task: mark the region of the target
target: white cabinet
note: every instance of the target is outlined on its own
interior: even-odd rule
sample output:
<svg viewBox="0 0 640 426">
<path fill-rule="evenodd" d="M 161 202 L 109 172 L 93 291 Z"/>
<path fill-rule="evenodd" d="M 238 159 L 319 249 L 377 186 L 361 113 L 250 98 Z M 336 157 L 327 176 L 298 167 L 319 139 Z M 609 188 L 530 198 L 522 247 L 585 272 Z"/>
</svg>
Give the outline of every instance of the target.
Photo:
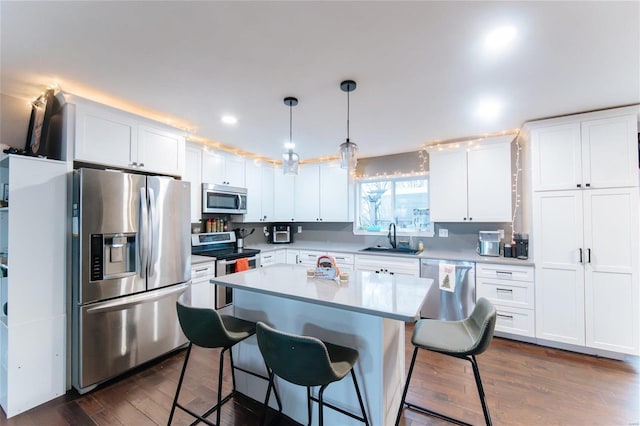
<svg viewBox="0 0 640 426">
<path fill-rule="evenodd" d="M 247 196 L 247 212 L 243 217 L 243 222 L 270 222 L 274 220 L 274 185 L 275 173 L 273 165 L 255 160 L 254 161 L 246 160 L 246 187 L 248 191 Z"/>
<path fill-rule="evenodd" d="M 223 152 L 204 149 L 202 161 L 202 178 L 204 183 L 221 184 L 229 185 L 235 187 L 245 187 L 245 159 L 241 156 Z"/>
<path fill-rule="evenodd" d="M 202 149 L 200 145 L 190 143 L 186 145 L 184 181 L 185 180 L 190 182 L 190 223 L 196 223 L 200 221 L 202 216 L 202 171 L 201 167 L 202 157 Z"/>
<path fill-rule="evenodd" d="M 295 178 L 294 213 L 293 216 L 297 221 L 308 222 L 320 221 L 320 202 L 319 191 L 320 183 L 319 164 L 300 165 L 298 174 Z"/>
<path fill-rule="evenodd" d="M 534 191 L 585 188 L 630 187 L 638 185 L 637 112 L 629 114 L 628 108 L 599 114 L 593 113 L 559 119 L 528 123 L 526 128 L 530 131 L 532 168 L 532 183 Z"/>
<path fill-rule="evenodd" d="M 184 171 L 185 141 L 183 132 L 129 113 L 74 96 L 68 101 L 75 106 L 68 111 L 76 111 L 70 114 L 70 120 L 74 120 L 72 125 L 75 131 L 74 152 L 74 160 L 167 175 L 182 176 Z"/>
<path fill-rule="evenodd" d="M 287 249 L 280 249 L 267 252 L 263 252 L 260 254 L 261 258 L 261 264 L 260 262 L 261 267 L 269 266 L 270 265 L 280 263 L 282 264 L 287 263 Z"/>
<path fill-rule="evenodd" d="M 274 179 L 274 215 L 275 221 L 279 221 L 286 222 L 295 220 L 294 205 L 294 200 L 296 184 L 296 176 L 283 174 L 281 169 L 276 169 Z"/>
<path fill-rule="evenodd" d="M 355 269 L 361 271 L 372 271 L 377 273 L 400 274 L 418 277 L 420 268 L 418 259 L 396 257 L 392 257 L 365 255 L 355 255 Z"/>
<path fill-rule="evenodd" d="M 476 263 L 476 294 L 478 298 L 485 297 L 495 306 L 497 312 L 496 331 L 533 338 L 535 334 L 535 306 L 534 283 L 534 266 L 527 266 L 487 263 Z"/>
<path fill-rule="evenodd" d="M 629 354 L 640 354 L 639 334 L 640 321 L 639 262 L 638 237 L 640 230 L 638 223 L 638 188 L 611 188 L 605 189 L 537 192 L 534 196 L 534 221 L 535 237 L 534 256 L 536 264 L 536 334 L 538 338 Z"/>
<path fill-rule="evenodd" d="M 536 273 L 536 338 L 599 350 L 636 355 L 640 354 L 640 269 L 637 124 L 638 107 L 628 107 L 528 123 L 526 129 L 531 145 L 531 156 L 533 237 L 532 242 Z"/>
<path fill-rule="evenodd" d="M 326 162 L 319 165 L 319 220 L 327 222 L 345 222 L 349 221 L 349 189 L 348 170 L 340 168 L 340 162 Z"/>
<path fill-rule="evenodd" d="M 193 264 L 191 267 L 191 305 L 197 307 L 208 308 L 215 309 L 215 294 L 214 292 L 215 286 L 210 283 L 210 279 L 215 278 L 215 261 Z"/>
<path fill-rule="evenodd" d="M 510 222 L 512 210 L 511 156 L 511 136 L 496 138 L 487 139 L 471 146 L 447 148 L 442 150 L 435 148 L 429 150 L 430 200 L 431 218 L 433 222 Z"/>
<path fill-rule="evenodd" d="M 276 190 L 274 200 L 275 217 L 278 221 L 325 222 L 349 222 L 349 186 L 347 170 L 341 169 L 338 162 L 324 162 L 322 163 L 301 165 L 297 176 L 286 176 L 276 172 L 275 185 Z"/>
<path fill-rule="evenodd" d="M 66 244 L 68 236 L 67 211 L 67 166 L 65 162 L 29 157 L 11 155 L 0 160 L 0 183 L 7 185 L 9 192 L 9 206 L 0 209 L 0 241 L 2 251 L 7 253 L 8 276 L 3 273 L 0 282 L 0 404 L 9 418 L 64 394 L 66 390 L 66 332 L 67 328 L 66 311 Z"/>
</svg>

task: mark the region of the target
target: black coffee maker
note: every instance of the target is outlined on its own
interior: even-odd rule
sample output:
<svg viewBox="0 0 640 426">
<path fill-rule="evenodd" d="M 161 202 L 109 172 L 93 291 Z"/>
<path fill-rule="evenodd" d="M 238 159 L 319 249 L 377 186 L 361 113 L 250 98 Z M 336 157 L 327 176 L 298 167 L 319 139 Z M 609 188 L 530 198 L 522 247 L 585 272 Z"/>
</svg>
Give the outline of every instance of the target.
<svg viewBox="0 0 640 426">
<path fill-rule="evenodd" d="M 514 235 L 515 257 L 522 259 L 528 259 L 528 240 L 529 242 L 528 234 L 518 234 L 518 233 Z"/>
</svg>

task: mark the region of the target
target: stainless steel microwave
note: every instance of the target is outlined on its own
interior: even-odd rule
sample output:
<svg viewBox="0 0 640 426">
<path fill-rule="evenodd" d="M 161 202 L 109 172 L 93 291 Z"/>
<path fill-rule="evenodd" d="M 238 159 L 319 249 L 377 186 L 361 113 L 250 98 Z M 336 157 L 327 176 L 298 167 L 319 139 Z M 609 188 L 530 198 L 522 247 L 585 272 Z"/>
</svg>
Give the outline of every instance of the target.
<svg viewBox="0 0 640 426">
<path fill-rule="evenodd" d="M 247 210 L 247 188 L 232 187 L 227 185 L 202 183 L 202 213 L 209 213 L 245 214 Z"/>
</svg>

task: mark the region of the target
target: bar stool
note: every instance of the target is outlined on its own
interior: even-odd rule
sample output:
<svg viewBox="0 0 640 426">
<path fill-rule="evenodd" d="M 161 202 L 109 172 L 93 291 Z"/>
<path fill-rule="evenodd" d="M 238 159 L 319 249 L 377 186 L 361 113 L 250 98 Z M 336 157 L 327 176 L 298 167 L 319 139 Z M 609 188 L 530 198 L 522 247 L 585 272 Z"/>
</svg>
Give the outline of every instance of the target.
<svg viewBox="0 0 640 426">
<path fill-rule="evenodd" d="M 276 330 L 261 322 L 257 322 L 256 333 L 259 348 L 270 372 L 269 384 L 265 401 L 265 408 L 261 424 L 264 424 L 271 388 L 275 390 L 274 379 L 276 375 L 290 383 L 307 387 L 307 395 L 308 421 L 310 426 L 312 421 L 311 403 L 315 400 L 319 405 L 319 425 L 323 426 L 323 405 L 328 407 L 352 418 L 362 421 L 365 425 L 369 426 L 364 406 L 353 367 L 360 354 L 354 349 L 325 342 L 313 337 L 295 335 Z M 361 417 L 323 401 L 323 393 L 329 384 L 340 380 L 346 376 L 350 371 L 361 410 Z M 311 395 L 312 386 L 321 386 L 317 398 Z"/>
<path fill-rule="evenodd" d="M 176 407 L 180 409 L 208 425 L 215 426 L 220 424 L 221 406 L 232 398 L 236 390 L 235 373 L 236 369 L 268 381 L 267 377 L 234 365 L 232 352 L 228 350 L 238 343 L 255 334 L 256 323 L 227 315 L 221 315 L 213 309 L 192 307 L 184 304 L 179 299 L 176 303 L 179 322 L 183 332 L 189 341 L 175 396 L 167 424 L 170 426 Z M 208 409 L 204 414 L 200 415 L 178 403 L 178 399 L 193 344 L 205 348 L 223 348 L 220 354 L 218 382 L 217 403 Z M 224 355 L 228 351 L 231 365 L 233 390 L 222 399 L 222 378 L 224 363 Z M 206 419 L 213 411 L 217 411 L 215 424 Z M 282 408 L 278 394 L 274 392 L 280 412 Z"/>
<path fill-rule="evenodd" d="M 412 343 L 415 347 L 395 424 L 398 425 L 404 406 L 435 417 L 460 425 L 469 425 L 469 424 L 453 418 L 410 403 L 406 402 L 406 396 L 419 348 L 466 360 L 471 363 L 485 419 L 487 426 L 492 424 L 482 384 L 477 362 L 475 356 L 481 354 L 488 348 L 492 339 L 496 321 L 496 311 L 493 305 L 485 298 L 479 298 L 470 316 L 460 321 L 450 321 L 426 319 L 419 320 L 414 329 L 412 337 Z"/>
</svg>

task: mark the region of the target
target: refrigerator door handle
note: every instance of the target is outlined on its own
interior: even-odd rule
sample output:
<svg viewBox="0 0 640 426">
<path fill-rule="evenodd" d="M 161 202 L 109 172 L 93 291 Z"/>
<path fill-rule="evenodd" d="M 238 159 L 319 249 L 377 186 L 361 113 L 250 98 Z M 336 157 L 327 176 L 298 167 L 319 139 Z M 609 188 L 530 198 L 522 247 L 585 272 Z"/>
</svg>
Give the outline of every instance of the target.
<svg viewBox="0 0 640 426">
<path fill-rule="evenodd" d="M 140 190 L 140 205 L 139 226 L 138 245 L 140 261 L 140 278 L 146 278 L 146 275 L 148 267 L 148 259 L 147 257 L 148 253 L 147 249 L 148 245 L 148 204 L 146 192 L 146 188 L 142 187 Z"/>
<path fill-rule="evenodd" d="M 183 292 L 189 288 L 189 284 L 182 284 L 177 286 L 173 286 L 167 289 L 157 290 L 150 293 L 144 293 L 137 295 L 130 296 L 112 301 L 101 303 L 94 307 L 87 309 L 86 313 L 94 314 L 111 311 L 123 310 L 132 306 L 155 301 L 165 298 L 170 295 Z"/>
<path fill-rule="evenodd" d="M 153 277 L 155 268 L 151 266 L 156 264 L 157 251 L 156 248 L 158 243 L 157 240 L 159 233 L 159 222 L 157 216 L 155 197 L 154 189 L 150 188 L 148 189 L 149 205 L 149 219 L 150 223 L 149 242 L 149 258 L 148 262 L 149 270 L 149 277 Z"/>
</svg>

